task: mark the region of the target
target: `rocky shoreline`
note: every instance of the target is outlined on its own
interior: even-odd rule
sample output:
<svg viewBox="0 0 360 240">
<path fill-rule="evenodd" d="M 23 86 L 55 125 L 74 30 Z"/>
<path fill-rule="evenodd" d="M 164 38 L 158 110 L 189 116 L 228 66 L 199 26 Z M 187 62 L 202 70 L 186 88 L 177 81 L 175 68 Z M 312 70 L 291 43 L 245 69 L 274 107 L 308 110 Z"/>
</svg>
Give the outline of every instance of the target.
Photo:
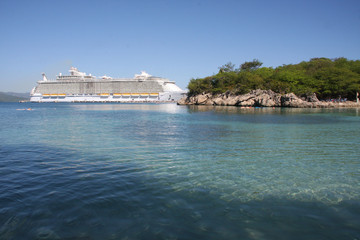
<svg viewBox="0 0 360 240">
<path fill-rule="evenodd" d="M 233 95 L 228 92 L 223 94 L 213 95 L 209 93 L 205 93 L 194 96 L 181 98 L 178 102 L 178 105 L 207 105 L 228 106 L 251 107 L 280 107 L 303 108 L 356 108 L 360 107 L 360 104 L 355 102 L 350 101 L 338 102 L 330 102 L 322 101 L 318 100 L 315 94 L 310 95 L 303 98 L 298 97 L 293 93 L 286 94 L 282 94 L 276 93 L 271 90 L 263 90 L 257 89 L 250 92 L 246 94 L 240 95 Z"/>
</svg>

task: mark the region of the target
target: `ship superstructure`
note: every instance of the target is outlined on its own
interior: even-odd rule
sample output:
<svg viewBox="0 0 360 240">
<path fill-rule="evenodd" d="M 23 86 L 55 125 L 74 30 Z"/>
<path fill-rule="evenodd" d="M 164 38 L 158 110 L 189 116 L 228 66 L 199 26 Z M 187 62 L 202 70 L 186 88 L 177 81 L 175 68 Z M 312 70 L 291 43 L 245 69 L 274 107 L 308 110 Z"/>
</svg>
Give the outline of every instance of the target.
<svg viewBox="0 0 360 240">
<path fill-rule="evenodd" d="M 105 75 L 99 78 L 79 71 L 74 66 L 69 69 L 70 75 L 65 76 L 60 73 L 55 80 L 49 80 L 43 72 L 43 79 L 38 81 L 36 87 L 32 89 L 30 101 L 35 102 L 175 102 L 187 94 L 173 82 L 165 78 L 157 77 L 151 75 L 143 71 L 139 74 L 135 74 L 134 78 L 112 78 Z"/>
</svg>

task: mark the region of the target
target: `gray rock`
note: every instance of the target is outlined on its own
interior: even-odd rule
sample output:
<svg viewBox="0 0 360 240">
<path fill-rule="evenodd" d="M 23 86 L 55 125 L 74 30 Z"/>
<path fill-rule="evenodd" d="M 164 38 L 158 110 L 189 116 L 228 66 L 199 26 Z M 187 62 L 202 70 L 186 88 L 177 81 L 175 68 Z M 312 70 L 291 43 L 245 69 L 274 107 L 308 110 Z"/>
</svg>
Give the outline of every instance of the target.
<svg viewBox="0 0 360 240">
<path fill-rule="evenodd" d="M 238 100 L 236 96 L 229 96 L 225 102 L 226 105 L 229 106 L 235 106 L 237 104 Z"/>
<path fill-rule="evenodd" d="M 269 107 L 273 106 L 275 103 L 271 98 L 271 96 L 265 93 L 264 93 L 260 95 L 255 98 L 255 101 L 256 105 L 260 106 Z"/>
<path fill-rule="evenodd" d="M 222 106 L 225 105 L 225 101 L 220 97 L 217 97 L 213 99 L 213 103 L 214 105 L 218 105 Z"/>
<path fill-rule="evenodd" d="M 209 94 L 201 94 L 203 95 L 198 95 L 197 97 L 196 104 L 201 105 L 205 105 L 206 102 L 209 98 Z"/>
<path fill-rule="evenodd" d="M 315 93 L 311 93 L 313 94 L 307 95 L 306 100 L 308 102 L 319 102 L 319 101 Z"/>
<path fill-rule="evenodd" d="M 290 93 L 282 95 L 271 90 L 263 90 L 258 89 L 248 92 L 250 93 L 239 95 L 232 95 L 228 92 L 222 94 L 214 95 L 207 93 L 203 93 L 195 96 L 183 98 L 178 101 L 178 105 L 208 105 L 231 106 L 249 106 L 272 107 L 281 107 L 304 108 L 325 108 L 356 107 L 360 107 L 360 104 L 355 103 L 350 101 L 343 103 L 323 102 L 318 100 L 315 93 L 311 94 L 307 96 L 302 99 L 297 96 L 293 93 Z"/>
<path fill-rule="evenodd" d="M 188 98 L 189 97 L 184 97 L 180 99 L 177 103 L 179 105 L 187 105 L 189 103 Z"/>
<path fill-rule="evenodd" d="M 238 106 L 254 106 L 255 104 L 255 100 L 253 99 L 248 99 L 247 101 L 243 101 L 238 103 Z"/>
</svg>

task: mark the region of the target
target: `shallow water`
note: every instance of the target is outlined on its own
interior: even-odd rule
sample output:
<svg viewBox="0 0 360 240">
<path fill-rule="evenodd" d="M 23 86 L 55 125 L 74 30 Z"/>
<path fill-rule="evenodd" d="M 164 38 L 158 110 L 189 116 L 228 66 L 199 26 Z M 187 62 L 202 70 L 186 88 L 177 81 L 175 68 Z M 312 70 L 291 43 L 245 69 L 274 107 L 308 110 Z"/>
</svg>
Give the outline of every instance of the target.
<svg viewBox="0 0 360 240">
<path fill-rule="evenodd" d="M 61 104 L 1 103 L 0 108 L 0 239 L 360 239 L 360 112 L 356 109 L 271 109 L 261 108 L 243 109 L 232 107 L 178 106 L 174 104 Z M 22 110 L 30 107 L 32 111 Z"/>
</svg>

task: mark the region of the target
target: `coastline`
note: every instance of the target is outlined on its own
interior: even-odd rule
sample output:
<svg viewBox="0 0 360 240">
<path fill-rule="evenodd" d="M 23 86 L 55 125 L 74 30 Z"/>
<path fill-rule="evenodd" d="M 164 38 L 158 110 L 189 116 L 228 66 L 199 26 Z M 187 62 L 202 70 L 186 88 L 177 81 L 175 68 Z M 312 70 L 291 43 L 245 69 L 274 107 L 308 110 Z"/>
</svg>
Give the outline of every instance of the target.
<svg viewBox="0 0 360 240">
<path fill-rule="evenodd" d="M 256 89 L 258 90 L 253 90 L 246 94 L 240 95 L 233 95 L 229 93 L 225 93 L 214 95 L 208 93 L 204 93 L 193 96 L 181 98 L 177 103 L 179 105 L 202 105 L 225 106 L 254 107 L 278 107 L 301 108 L 360 108 L 360 103 L 355 102 L 351 101 L 338 101 L 331 102 L 318 100 L 315 94 L 313 94 L 304 98 L 300 98 L 293 93 L 283 94 L 276 93 L 271 90 L 264 90 Z"/>
</svg>

